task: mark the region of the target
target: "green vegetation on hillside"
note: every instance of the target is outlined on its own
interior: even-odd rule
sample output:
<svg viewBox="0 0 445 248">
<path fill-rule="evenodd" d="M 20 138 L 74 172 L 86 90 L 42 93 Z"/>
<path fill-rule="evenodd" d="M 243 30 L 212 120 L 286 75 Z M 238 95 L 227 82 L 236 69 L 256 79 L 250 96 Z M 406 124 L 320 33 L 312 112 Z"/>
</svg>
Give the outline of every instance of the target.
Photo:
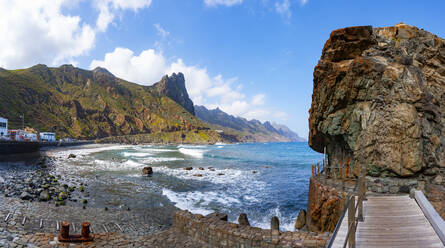
<svg viewBox="0 0 445 248">
<path fill-rule="evenodd" d="M 204 141 L 209 138 L 219 140 L 213 135 L 209 137 L 203 130 L 209 129 L 207 125 L 196 118 L 175 101 L 164 95 L 160 95 L 153 86 L 144 86 L 128 82 L 114 76 L 104 69 L 98 68 L 92 71 L 76 68 L 68 64 L 57 68 L 50 68 L 44 65 L 37 65 L 27 69 L 15 70 L 0 70 L 0 115 L 11 120 L 10 129 L 21 127 L 20 115 L 25 114 L 25 125 L 32 127 L 40 131 L 49 131 L 56 132 L 58 138 L 71 137 L 79 139 L 93 139 L 114 136 L 137 135 L 143 134 L 151 140 L 157 140 L 166 141 L 177 133 L 185 133 L 184 142 Z M 199 139 L 191 138 L 202 133 Z M 165 133 L 171 133 L 163 137 Z"/>
</svg>

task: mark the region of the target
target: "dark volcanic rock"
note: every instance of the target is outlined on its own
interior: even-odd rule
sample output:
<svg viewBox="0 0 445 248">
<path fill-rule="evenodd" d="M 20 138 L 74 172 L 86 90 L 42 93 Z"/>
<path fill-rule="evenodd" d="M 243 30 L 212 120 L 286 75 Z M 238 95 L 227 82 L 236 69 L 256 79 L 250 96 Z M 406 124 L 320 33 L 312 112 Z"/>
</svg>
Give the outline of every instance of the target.
<svg viewBox="0 0 445 248">
<path fill-rule="evenodd" d="M 153 174 L 153 172 L 152 167 L 144 167 L 142 170 L 142 174 L 145 175 L 149 175 Z"/>
<path fill-rule="evenodd" d="M 413 177 L 431 184 L 432 180 L 424 175 L 433 176 L 440 171 L 431 168 L 445 169 L 445 155 L 444 151 L 445 137 L 443 133 L 445 120 L 445 40 L 428 32 L 406 24 L 399 24 L 392 27 L 374 28 L 367 26 L 347 28 L 333 31 L 325 46 L 320 60 L 314 71 L 314 87 L 309 122 L 310 129 L 309 144 L 315 150 L 321 153 L 326 146 L 330 165 L 344 164 L 349 159 L 357 176 L 360 166 L 367 166 L 367 173 L 379 177 Z"/>
<path fill-rule="evenodd" d="M 248 220 L 247 215 L 246 213 L 241 213 L 238 219 L 238 223 L 241 225 L 250 226 L 250 224 Z"/>
</svg>

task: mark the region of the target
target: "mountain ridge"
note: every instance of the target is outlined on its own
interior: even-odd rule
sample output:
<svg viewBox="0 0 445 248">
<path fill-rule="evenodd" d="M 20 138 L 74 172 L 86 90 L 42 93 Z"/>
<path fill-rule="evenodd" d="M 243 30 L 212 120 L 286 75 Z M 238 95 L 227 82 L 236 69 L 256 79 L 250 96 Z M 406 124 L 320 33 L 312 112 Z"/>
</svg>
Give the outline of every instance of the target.
<svg viewBox="0 0 445 248">
<path fill-rule="evenodd" d="M 262 123 L 259 121 L 254 119 L 250 121 L 244 118 L 230 115 L 218 108 L 210 110 L 203 106 L 195 106 L 196 117 L 212 125 L 216 128 L 220 128 L 229 133 L 238 133 L 242 140 L 249 142 L 296 142 L 307 141 L 300 137 L 284 125 L 274 124 L 268 121 Z"/>
</svg>

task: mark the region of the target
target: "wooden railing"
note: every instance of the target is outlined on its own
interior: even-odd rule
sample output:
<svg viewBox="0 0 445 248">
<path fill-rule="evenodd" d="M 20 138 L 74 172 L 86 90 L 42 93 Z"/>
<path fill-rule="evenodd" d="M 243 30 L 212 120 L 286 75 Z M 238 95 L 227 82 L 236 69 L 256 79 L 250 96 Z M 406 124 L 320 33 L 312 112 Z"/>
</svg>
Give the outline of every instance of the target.
<svg viewBox="0 0 445 248">
<path fill-rule="evenodd" d="M 349 193 L 346 202 L 344 209 L 339 219 L 328 243 L 326 247 L 328 248 L 332 247 L 334 243 L 343 221 L 346 215 L 346 211 L 348 214 L 348 227 L 346 236 L 342 247 L 345 248 L 348 246 L 350 248 L 355 248 L 355 241 L 356 233 L 358 222 L 364 221 L 363 212 L 363 201 L 366 200 L 366 172 L 364 168 L 362 168 L 359 175 L 356 180 L 355 185 L 353 192 Z M 344 179 L 342 186 L 344 189 Z"/>
</svg>

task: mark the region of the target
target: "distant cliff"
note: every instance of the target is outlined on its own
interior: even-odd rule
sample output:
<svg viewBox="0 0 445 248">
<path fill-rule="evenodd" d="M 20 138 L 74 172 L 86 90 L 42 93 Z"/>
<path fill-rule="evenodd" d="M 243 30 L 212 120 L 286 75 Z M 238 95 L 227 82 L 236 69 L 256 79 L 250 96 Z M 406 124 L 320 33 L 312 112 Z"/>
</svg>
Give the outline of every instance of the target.
<svg viewBox="0 0 445 248">
<path fill-rule="evenodd" d="M 248 121 L 247 119 L 230 115 L 217 108 L 217 109 L 210 110 L 203 106 L 195 106 L 196 117 L 212 125 L 216 129 L 223 129 L 228 133 L 230 133 L 238 137 L 238 142 L 296 142 L 305 141 L 305 140 L 292 131 L 287 126 L 276 124 L 272 124 L 267 121 L 264 124 L 257 120 Z"/>
<path fill-rule="evenodd" d="M 314 71 L 314 81 L 309 123 L 310 130 L 309 145 L 315 150 L 321 153 L 326 146 L 330 165 L 343 164 L 350 158 L 356 174 L 361 166 L 366 166 L 368 176 L 385 177 L 385 181 L 397 182 L 397 178 L 416 179 L 412 181 L 418 188 L 422 189 L 441 215 L 445 218 L 445 179 L 444 175 L 445 159 L 445 40 L 422 29 L 404 24 L 399 24 L 391 27 L 375 28 L 370 26 L 350 27 L 333 31 L 323 49 L 322 55 Z M 375 180 L 375 190 L 382 192 L 388 190 L 388 186 L 381 188 L 379 180 Z M 409 191 L 405 185 L 399 191 Z M 394 188 L 394 193 L 398 192 L 399 188 Z"/>
<path fill-rule="evenodd" d="M 72 137 L 79 139 L 93 139 L 117 136 L 123 136 L 140 135 L 133 139 L 139 142 L 150 141 L 170 142 L 169 137 L 173 137 L 171 142 L 186 142 L 193 143 L 195 137 L 197 143 L 222 141 L 219 135 L 209 129 L 208 125 L 194 117 L 193 102 L 189 99 L 184 82 L 184 78 L 181 73 L 163 77 L 161 81 L 152 86 L 144 86 L 128 82 L 116 77 L 104 68 L 97 68 L 91 71 L 78 68 L 68 65 L 52 68 L 42 65 L 37 65 L 27 69 L 15 70 L 0 70 L 0 115 L 11 120 L 10 128 L 17 128 L 21 126 L 21 121 L 20 117 L 23 113 L 25 117 L 25 125 L 30 126 L 42 131 L 55 131 L 58 138 Z M 125 140 L 134 140 L 127 137 Z"/>
<path fill-rule="evenodd" d="M 157 91 L 159 95 L 167 96 L 182 106 L 190 113 L 193 115 L 195 115 L 194 105 L 192 101 L 189 97 L 188 93 L 185 86 L 185 82 L 184 75 L 180 72 L 177 74 L 173 73 L 171 76 L 165 75 L 161 80 L 161 81 L 153 85 L 153 88 Z"/>
</svg>

